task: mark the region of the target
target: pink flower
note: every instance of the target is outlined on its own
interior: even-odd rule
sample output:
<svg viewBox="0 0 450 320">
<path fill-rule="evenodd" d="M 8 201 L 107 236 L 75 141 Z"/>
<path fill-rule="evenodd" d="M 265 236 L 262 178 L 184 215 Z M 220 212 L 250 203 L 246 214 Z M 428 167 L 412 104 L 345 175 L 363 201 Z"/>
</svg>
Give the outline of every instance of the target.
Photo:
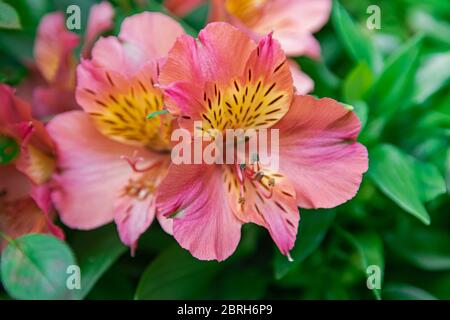
<svg viewBox="0 0 450 320">
<path fill-rule="evenodd" d="M 30 76 L 19 88 L 19 94 L 26 99 L 32 101 L 33 115 L 39 118 L 78 108 L 74 98 L 75 82 L 75 70 L 78 60 L 73 52 L 80 42 L 80 37 L 75 33 L 67 30 L 64 12 L 54 12 L 43 17 L 38 27 L 34 51 L 35 62 L 30 65 Z M 113 18 L 114 12 L 112 6 L 107 1 L 92 6 L 87 24 L 86 34 L 84 38 L 82 52 L 84 57 L 88 57 L 93 43 L 99 35 L 113 27 Z"/>
<path fill-rule="evenodd" d="M 212 0 L 212 5 L 210 21 L 225 21 L 230 23 L 246 32 L 256 40 L 273 31 L 273 37 L 280 42 L 281 46 L 288 56 L 297 56 L 306 55 L 316 58 L 320 58 L 320 46 L 318 41 L 314 38 L 312 34 L 318 31 L 328 20 L 331 8 L 331 0 Z M 300 94 L 305 94 L 312 91 L 314 84 L 312 80 L 302 72 L 295 62 L 290 62 L 291 71 L 293 75 L 295 86 Z"/>
<path fill-rule="evenodd" d="M 15 238 L 31 232 L 38 232 L 53 233 L 59 237 L 63 237 L 61 230 L 53 224 L 52 220 L 54 213 L 51 209 L 47 183 L 54 170 L 54 152 L 53 145 L 42 123 L 32 118 L 30 106 L 19 98 L 14 96 L 13 89 L 8 86 L 0 84 L 0 141 L 1 145 L 0 164 L 0 230 L 10 237 Z M 6 242 L 0 241 L 0 250 Z"/>
<path fill-rule="evenodd" d="M 160 66 L 178 36 L 185 32 L 177 22 L 162 14 L 146 12 L 129 17 L 123 21 L 119 35 L 99 39 L 93 47 L 91 59 L 82 61 L 77 70 L 77 80 L 76 99 L 84 111 L 74 111 L 57 116 L 48 124 L 48 129 L 57 145 L 59 174 L 54 177 L 55 189 L 52 193 L 52 199 L 59 211 L 62 221 L 70 227 L 80 229 L 92 229 L 115 220 L 122 241 L 134 250 L 139 237 L 150 225 L 156 214 L 154 193 L 165 174 L 170 160 L 170 135 L 174 121 L 169 115 L 146 120 L 147 115 L 163 108 L 163 95 L 156 83 Z M 170 221 L 158 216 L 165 230 L 170 231 Z"/>
<path fill-rule="evenodd" d="M 285 55 L 278 42 L 269 33 L 256 44 L 248 35 L 226 23 L 211 23 L 199 33 L 198 41 L 187 35 L 180 37 L 169 54 L 166 63 L 161 69 L 159 80 L 165 91 L 166 105 L 169 111 L 178 116 L 180 127 L 192 128 L 192 121 L 202 121 L 202 128 L 222 131 L 226 129 L 251 129 L 274 128 L 279 129 L 279 170 L 261 166 L 259 162 L 247 162 L 243 165 L 197 164 L 171 164 L 165 179 L 158 189 L 157 206 L 161 214 L 173 217 L 173 235 L 182 247 L 190 251 L 195 257 L 205 260 L 224 260 L 233 253 L 239 243 L 241 224 L 250 222 L 258 224 L 266 228 L 282 253 L 288 256 L 295 242 L 299 219 L 298 206 L 305 208 L 328 208 L 336 206 L 352 198 L 356 193 L 368 164 L 366 148 L 355 141 L 360 129 L 360 122 L 354 113 L 332 99 L 319 99 L 294 94 L 293 81 Z"/>
</svg>

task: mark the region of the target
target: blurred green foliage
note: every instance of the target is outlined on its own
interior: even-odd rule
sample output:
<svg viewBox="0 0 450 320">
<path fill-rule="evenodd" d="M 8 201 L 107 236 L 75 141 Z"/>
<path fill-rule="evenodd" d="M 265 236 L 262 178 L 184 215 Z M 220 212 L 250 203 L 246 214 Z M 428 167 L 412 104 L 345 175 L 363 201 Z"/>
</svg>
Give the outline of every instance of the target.
<svg viewBox="0 0 450 320">
<path fill-rule="evenodd" d="M 139 299 L 200 298 L 347 299 L 450 299 L 450 80 L 450 2 L 437 0 L 423 2 L 418 0 L 343 0 L 334 2 L 330 21 L 317 35 L 322 47 L 323 60 L 317 61 L 302 57 L 297 59 L 302 69 L 315 80 L 314 96 L 327 96 L 353 106 L 364 127 L 359 138 L 369 149 L 370 166 L 356 198 L 332 210 L 299 210 L 302 217 L 296 246 L 292 252 L 295 262 L 289 263 L 276 249 L 266 231 L 253 225 L 246 225 L 243 230 L 243 238 L 236 253 L 224 263 L 202 262 L 193 258 L 155 224 L 142 237 L 135 257 L 131 257 L 119 241 L 113 225 L 89 232 L 66 230 L 69 245 L 61 251 L 72 249 L 85 277 L 82 291 L 70 298 L 106 299 L 110 298 Z M 75 1 L 37 0 L 13 0 L 0 3 L 16 9 L 5 21 L 3 9 L 0 18 L 0 29 L 5 23 L 21 30 L 0 30 L 0 81 L 18 85 L 26 74 L 25 64 L 32 59 L 33 40 L 40 17 L 48 11 L 61 10 Z M 165 11 L 159 1 L 141 1 L 141 6 L 129 0 L 116 0 L 116 32 L 123 17 L 144 10 Z M 208 7 L 203 5 L 183 20 L 183 24 L 189 34 L 196 34 L 206 21 Z M 8 281 L 8 255 L 15 253 L 12 245 L 2 255 L 3 284 L 14 297 L 33 298 Z M 378 265 L 382 273 L 381 290 L 369 290 L 366 285 L 367 269 L 370 265 Z M 368 6 L 374 4 L 381 8 L 381 29 L 369 30 L 366 26 Z M 93 0 L 77 1 L 85 14 Z M 8 298 L 5 292 L 0 297 Z"/>
</svg>

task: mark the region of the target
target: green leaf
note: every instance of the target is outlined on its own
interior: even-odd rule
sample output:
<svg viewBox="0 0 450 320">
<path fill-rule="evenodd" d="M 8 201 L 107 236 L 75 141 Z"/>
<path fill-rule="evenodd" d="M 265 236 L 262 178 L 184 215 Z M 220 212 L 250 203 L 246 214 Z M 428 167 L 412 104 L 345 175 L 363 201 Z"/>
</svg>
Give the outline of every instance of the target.
<svg viewBox="0 0 450 320">
<path fill-rule="evenodd" d="M 335 227 L 335 231 L 357 250 L 359 259 L 358 264 L 358 268 L 365 277 L 370 276 L 368 267 L 374 266 L 378 267 L 381 273 L 380 286 L 381 287 L 384 276 L 384 252 L 382 240 L 378 234 L 369 232 L 353 235 L 339 227 Z M 376 299 L 381 299 L 381 288 L 373 288 L 372 291 Z"/>
<path fill-rule="evenodd" d="M 13 7 L 8 4 L 1 1 L 0 2 L 0 29 L 21 29 L 21 25 L 19 17 L 16 11 Z"/>
<path fill-rule="evenodd" d="M 20 299 L 71 299 L 73 292 L 67 289 L 66 284 L 68 275 L 66 271 L 69 266 L 76 264 L 73 254 L 68 246 L 60 240 L 52 236 L 40 234 L 29 234 L 11 241 L 2 254 L 1 265 L 1 274 L 2 282 L 6 290 L 13 298 Z"/>
<path fill-rule="evenodd" d="M 445 192 L 445 183 L 437 168 L 431 164 L 422 163 L 407 155 L 392 145 L 380 145 L 370 152 L 370 157 L 369 176 L 380 189 L 383 193 L 405 210 L 413 215 L 426 224 L 430 224 L 430 218 L 428 213 L 424 206 L 424 202 L 430 200 L 437 195 Z"/>
<path fill-rule="evenodd" d="M 298 235 L 296 245 L 292 250 L 291 255 L 294 261 L 289 262 L 287 258 L 279 253 L 276 253 L 274 261 L 274 270 L 276 279 L 280 279 L 286 275 L 290 271 L 296 267 L 309 256 L 319 247 L 325 236 L 335 217 L 335 213 L 331 211 L 320 210 L 314 211 L 301 210 L 301 219 L 299 225 Z"/>
<path fill-rule="evenodd" d="M 332 17 L 332 21 L 335 29 L 340 40 L 349 54 L 353 59 L 356 62 L 364 61 L 374 73 L 378 73 L 382 66 L 382 59 L 381 55 L 374 45 L 369 36 L 363 33 L 361 28 L 357 27 L 350 16 L 342 5 L 336 0 L 333 2 Z"/>
<path fill-rule="evenodd" d="M 421 66 L 416 74 L 415 83 L 414 96 L 413 98 L 415 103 L 420 104 L 426 101 L 431 96 L 447 84 L 450 78 L 450 57 L 450 51 L 443 53 L 437 53 L 429 56 Z"/>
<path fill-rule="evenodd" d="M 414 168 L 419 185 L 420 194 L 422 201 L 427 202 L 432 200 L 442 194 L 445 194 L 447 190 L 444 178 L 437 167 L 430 163 L 426 163 L 420 162 L 411 157 L 410 156 L 410 160 Z"/>
<path fill-rule="evenodd" d="M 140 279 L 135 298 L 140 300 L 149 299 L 188 299 L 209 298 L 204 296 L 205 289 L 213 285 L 212 280 L 214 276 L 221 267 L 218 262 L 209 262 L 197 260 L 187 251 L 183 249 L 178 245 L 175 245 L 166 250 L 149 265 Z"/>
<path fill-rule="evenodd" d="M 8 136 L 0 135 L 0 165 L 5 165 L 10 163 L 18 156 L 20 152 L 20 148 L 16 141 Z"/>
<path fill-rule="evenodd" d="M 396 51 L 388 60 L 382 72 L 375 82 L 369 93 L 369 97 L 368 102 L 372 109 L 376 115 L 383 115 L 383 117 L 388 118 L 407 102 L 408 97 L 412 96 L 412 91 L 410 87 L 412 86 L 420 49 L 422 44 L 423 36 L 416 36 Z"/>
<path fill-rule="evenodd" d="M 365 233 L 363 234 L 359 234 L 355 236 L 356 241 L 358 250 L 360 254 L 362 261 L 362 271 L 367 275 L 368 268 L 371 266 L 376 266 L 380 268 L 381 274 L 381 284 L 384 277 L 384 265 L 383 244 L 378 234 L 372 233 Z M 381 289 L 374 288 L 373 291 L 374 294 L 377 299 L 381 299 Z"/>
<path fill-rule="evenodd" d="M 72 247 L 77 257 L 78 263 L 81 270 L 81 289 L 74 291 L 75 298 L 82 299 L 86 296 L 98 280 L 111 266 L 128 248 L 123 245 L 118 237 L 115 225 L 111 224 L 104 227 L 88 232 L 77 232 L 71 241 Z"/>
<path fill-rule="evenodd" d="M 411 29 L 425 34 L 429 37 L 437 40 L 450 45 L 450 40 L 448 36 L 450 33 L 450 25 L 447 21 L 440 20 L 428 13 L 422 10 L 412 10 L 408 17 L 408 23 Z"/>
<path fill-rule="evenodd" d="M 367 91 L 371 86 L 373 82 L 374 77 L 372 72 L 368 66 L 365 62 L 361 62 L 349 73 L 344 81 L 342 88 L 342 94 L 344 99 L 347 103 L 351 103 L 358 100 L 361 100 Z"/>
<path fill-rule="evenodd" d="M 427 228 L 417 228 L 412 231 L 414 232 L 409 231 L 399 235 L 390 235 L 386 238 L 389 246 L 398 256 L 402 257 L 414 266 L 427 271 L 450 271 L 450 248 L 448 245 L 450 242 L 450 235 L 447 234 L 438 230 L 431 230 Z"/>
<path fill-rule="evenodd" d="M 366 102 L 359 100 L 353 102 L 353 111 L 355 112 L 359 119 L 361 123 L 361 130 L 364 128 L 367 122 L 368 118 L 369 108 Z"/>
<path fill-rule="evenodd" d="M 450 194 L 450 148 L 449 146 L 447 153 L 446 170 L 446 183 L 447 193 Z"/>
<path fill-rule="evenodd" d="M 433 295 L 422 289 L 408 284 L 391 284 L 385 287 L 383 291 L 383 295 L 385 299 L 394 300 L 438 300 Z"/>
<path fill-rule="evenodd" d="M 215 286 L 208 290 L 213 292 L 217 291 L 214 295 L 214 299 L 229 299 L 246 300 L 250 299 L 254 300 L 263 298 L 270 280 L 270 279 L 264 271 L 262 267 L 255 264 L 246 263 L 246 265 L 242 265 L 242 263 L 237 263 L 233 266 L 229 266 L 215 278 L 217 282 Z"/>
</svg>

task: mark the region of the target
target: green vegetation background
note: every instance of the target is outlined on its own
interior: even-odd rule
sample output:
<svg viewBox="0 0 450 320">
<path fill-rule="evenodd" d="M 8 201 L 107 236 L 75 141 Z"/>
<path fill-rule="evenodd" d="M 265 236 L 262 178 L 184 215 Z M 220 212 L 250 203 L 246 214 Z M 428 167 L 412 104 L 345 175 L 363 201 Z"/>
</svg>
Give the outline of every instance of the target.
<svg viewBox="0 0 450 320">
<path fill-rule="evenodd" d="M 300 210 L 301 218 L 298 240 L 292 254 L 295 262 L 289 263 L 278 251 L 265 230 L 252 225 L 244 226 L 242 240 L 236 253 L 223 263 L 197 261 L 181 248 L 154 223 L 141 239 L 134 259 L 120 242 L 113 224 L 90 232 L 67 230 L 68 247 L 44 236 L 26 236 L 5 250 L 1 258 L 2 281 L 4 288 L 0 285 L 0 298 L 148 299 L 205 298 L 260 299 L 450 299 L 450 85 L 450 2 L 438 0 L 423 1 L 415 0 L 342 0 L 334 3 L 330 21 L 317 35 L 322 47 L 323 60 L 297 59 L 303 70 L 314 79 L 316 86 L 313 94 L 320 97 L 328 96 L 353 106 L 364 126 L 359 139 L 369 148 L 370 168 L 355 199 L 332 210 Z M 71 4 L 80 4 L 84 16 L 94 0 L 15 0 L 0 2 L 0 21 L 13 28 L 19 18 L 22 28 L 18 30 L 0 30 L 0 81 L 15 85 L 25 77 L 27 71 L 21 62 L 32 57 L 33 40 L 40 17 L 47 12 L 64 9 Z M 65 288 L 65 270 L 52 270 L 51 255 L 43 248 L 53 245 L 59 258 L 79 263 L 82 274 L 82 289 L 68 292 Z M 207 7 L 203 6 L 184 19 L 184 25 L 191 34 L 196 34 L 206 21 Z M 115 0 L 117 31 L 124 17 L 143 10 L 128 0 Z M 383 273 L 381 290 L 369 290 L 366 285 L 367 269 L 370 265 L 378 265 Z M 367 30 L 368 5 L 377 4 L 381 10 L 381 30 Z M 9 278 L 9 271 L 18 265 L 27 277 L 23 282 Z M 146 10 L 164 11 L 159 1 L 147 1 Z M 49 291 L 41 289 L 47 280 L 52 283 Z M 36 276 L 35 270 L 41 266 L 45 272 Z"/>
</svg>

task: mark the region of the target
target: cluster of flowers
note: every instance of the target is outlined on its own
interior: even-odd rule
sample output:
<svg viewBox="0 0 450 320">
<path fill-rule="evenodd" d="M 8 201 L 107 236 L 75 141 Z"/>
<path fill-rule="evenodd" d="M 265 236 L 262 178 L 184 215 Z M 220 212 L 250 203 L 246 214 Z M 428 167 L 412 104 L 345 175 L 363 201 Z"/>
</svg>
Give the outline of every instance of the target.
<svg viewBox="0 0 450 320">
<path fill-rule="evenodd" d="M 36 38 L 34 74 L 15 90 L 3 84 L 0 89 L 0 231 L 12 238 L 31 232 L 52 233 L 59 237 L 65 236 L 53 222 L 57 214 L 67 227 L 88 230 L 115 221 L 121 239 L 134 252 L 141 234 L 146 231 L 156 216 L 164 231 L 173 235 L 180 245 L 198 259 L 222 261 L 232 254 L 239 243 L 242 224 L 251 222 L 265 227 L 282 253 L 288 257 L 295 242 L 300 217 L 298 208 L 331 208 L 355 196 L 368 165 L 367 148 L 355 141 L 361 127 L 357 116 L 348 108 L 329 98 L 318 99 L 304 94 L 312 90 L 313 83 L 287 56 L 309 55 L 315 58 L 320 57 L 319 45 L 312 34 L 327 22 L 331 5 L 329 0 L 218 0 L 211 3 L 210 23 L 200 32 L 197 39 L 187 35 L 175 19 L 160 13 L 145 12 L 124 18 L 118 36 L 97 37 L 113 27 L 114 9 L 106 2 L 94 6 L 91 10 L 80 63 L 75 57 L 73 49 L 79 45 L 79 37 L 66 30 L 63 13 L 49 14 L 42 19 Z M 222 131 L 228 129 L 260 129 L 275 128 L 279 130 L 279 167 L 276 171 L 253 160 L 241 159 L 235 164 L 176 164 L 171 161 L 171 134 L 177 127 L 192 131 L 194 121 L 202 121 L 203 127 Z M 175 1 L 167 1 L 167 8 L 182 16 L 202 1 Z M 146 118 L 163 110 L 169 113 Z"/>
</svg>

